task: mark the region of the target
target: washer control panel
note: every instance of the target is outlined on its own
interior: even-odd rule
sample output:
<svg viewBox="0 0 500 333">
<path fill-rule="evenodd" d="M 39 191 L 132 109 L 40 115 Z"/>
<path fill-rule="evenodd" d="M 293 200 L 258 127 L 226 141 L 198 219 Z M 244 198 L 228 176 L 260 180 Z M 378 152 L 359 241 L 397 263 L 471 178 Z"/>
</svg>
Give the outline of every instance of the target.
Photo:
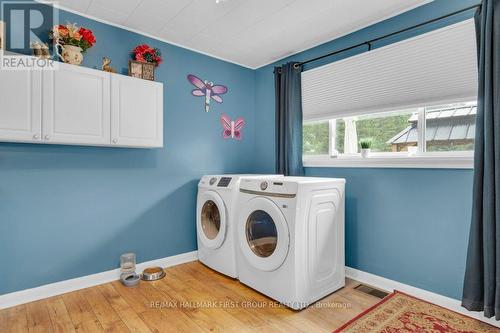
<svg viewBox="0 0 500 333">
<path fill-rule="evenodd" d="M 217 187 L 228 187 L 232 179 L 231 177 L 221 177 L 217 185 Z"/>
</svg>

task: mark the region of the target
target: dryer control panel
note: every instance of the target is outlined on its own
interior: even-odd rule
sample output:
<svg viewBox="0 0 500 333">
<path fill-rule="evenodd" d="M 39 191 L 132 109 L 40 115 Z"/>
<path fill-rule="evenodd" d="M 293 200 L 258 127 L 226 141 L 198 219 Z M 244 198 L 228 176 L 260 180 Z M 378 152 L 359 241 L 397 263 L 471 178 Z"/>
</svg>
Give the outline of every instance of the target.
<svg viewBox="0 0 500 333">
<path fill-rule="evenodd" d="M 240 185 L 240 191 L 250 193 L 248 192 L 264 195 L 272 196 L 293 197 L 296 195 L 298 189 L 298 185 L 296 182 L 292 182 L 277 178 L 266 178 L 264 177 L 259 179 L 245 178 L 242 179 Z"/>
</svg>

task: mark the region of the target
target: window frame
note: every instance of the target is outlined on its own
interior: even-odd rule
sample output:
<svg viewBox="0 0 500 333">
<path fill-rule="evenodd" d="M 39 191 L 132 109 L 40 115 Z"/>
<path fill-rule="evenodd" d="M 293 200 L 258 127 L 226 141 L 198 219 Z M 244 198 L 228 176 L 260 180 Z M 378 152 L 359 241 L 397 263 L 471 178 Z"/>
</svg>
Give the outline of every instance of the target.
<svg viewBox="0 0 500 333">
<path fill-rule="evenodd" d="M 371 152 L 369 157 L 362 158 L 360 153 L 354 154 L 336 154 L 334 147 L 334 143 L 336 135 L 334 123 L 334 119 L 327 120 L 329 125 L 329 155 L 309 155 L 303 154 L 303 163 L 304 167 L 338 167 L 343 168 L 347 167 L 364 168 L 431 168 L 460 169 L 472 169 L 474 162 L 474 151 L 450 151 L 430 152 L 426 151 L 426 107 L 418 107 L 418 113 L 417 132 L 418 136 L 417 141 L 417 151 L 414 155 L 407 152 Z M 314 123 L 315 121 L 304 122 L 304 125 L 308 123 Z"/>
</svg>

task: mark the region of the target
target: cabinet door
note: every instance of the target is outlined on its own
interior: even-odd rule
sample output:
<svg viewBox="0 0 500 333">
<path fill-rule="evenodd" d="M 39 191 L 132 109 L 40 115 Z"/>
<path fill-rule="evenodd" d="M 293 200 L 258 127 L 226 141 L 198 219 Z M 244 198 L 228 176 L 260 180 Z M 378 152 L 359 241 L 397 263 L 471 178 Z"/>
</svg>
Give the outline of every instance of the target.
<svg viewBox="0 0 500 333">
<path fill-rule="evenodd" d="M 105 72 L 61 63 L 57 70 L 44 72 L 43 81 L 43 141 L 46 143 L 110 145 L 110 74 Z"/>
<path fill-rule="evenodd" d="M 157 82 L 139 79 L 126 76 L 113 74 L 111 80 L 112 92 L 111 113 L 111 131 L 112 145 L 138 147 L 163 147 L 163 85 Z"/>
<path fill-rule="evenodd" d="M 21 70 L 17 71 L 3 70 L 0 76 L 0 141 L 7 141 L 40 142 L 41 132 L 41 71 Z"/>
</svg>

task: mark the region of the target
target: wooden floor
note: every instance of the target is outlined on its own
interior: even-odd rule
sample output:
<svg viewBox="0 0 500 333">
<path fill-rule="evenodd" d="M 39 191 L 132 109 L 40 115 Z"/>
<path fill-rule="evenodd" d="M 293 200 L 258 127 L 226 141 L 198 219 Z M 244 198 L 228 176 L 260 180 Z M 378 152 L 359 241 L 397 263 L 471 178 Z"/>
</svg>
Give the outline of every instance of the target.
<svg viewBox="0 0 500 333">
<path fill-rule="evenodd" d="M 310 307 L 298 312 L 278 305 L 270 299 L 234 280 L 212 271 L 198 262 L 191 262 L 166 269 L 167 275 L 164 279 L 153 282 L 141 282 L 139 286 L 132 288 L 127 288 L 117 281 L 6 309 L 0 311 L 0 332 L 171 332 L 330 332 L 369 307 L 377 303 L 379 299 L 352 289 L 356 286 L 356 281 L 348 280 L 347 286 Z"/>
</svg>

